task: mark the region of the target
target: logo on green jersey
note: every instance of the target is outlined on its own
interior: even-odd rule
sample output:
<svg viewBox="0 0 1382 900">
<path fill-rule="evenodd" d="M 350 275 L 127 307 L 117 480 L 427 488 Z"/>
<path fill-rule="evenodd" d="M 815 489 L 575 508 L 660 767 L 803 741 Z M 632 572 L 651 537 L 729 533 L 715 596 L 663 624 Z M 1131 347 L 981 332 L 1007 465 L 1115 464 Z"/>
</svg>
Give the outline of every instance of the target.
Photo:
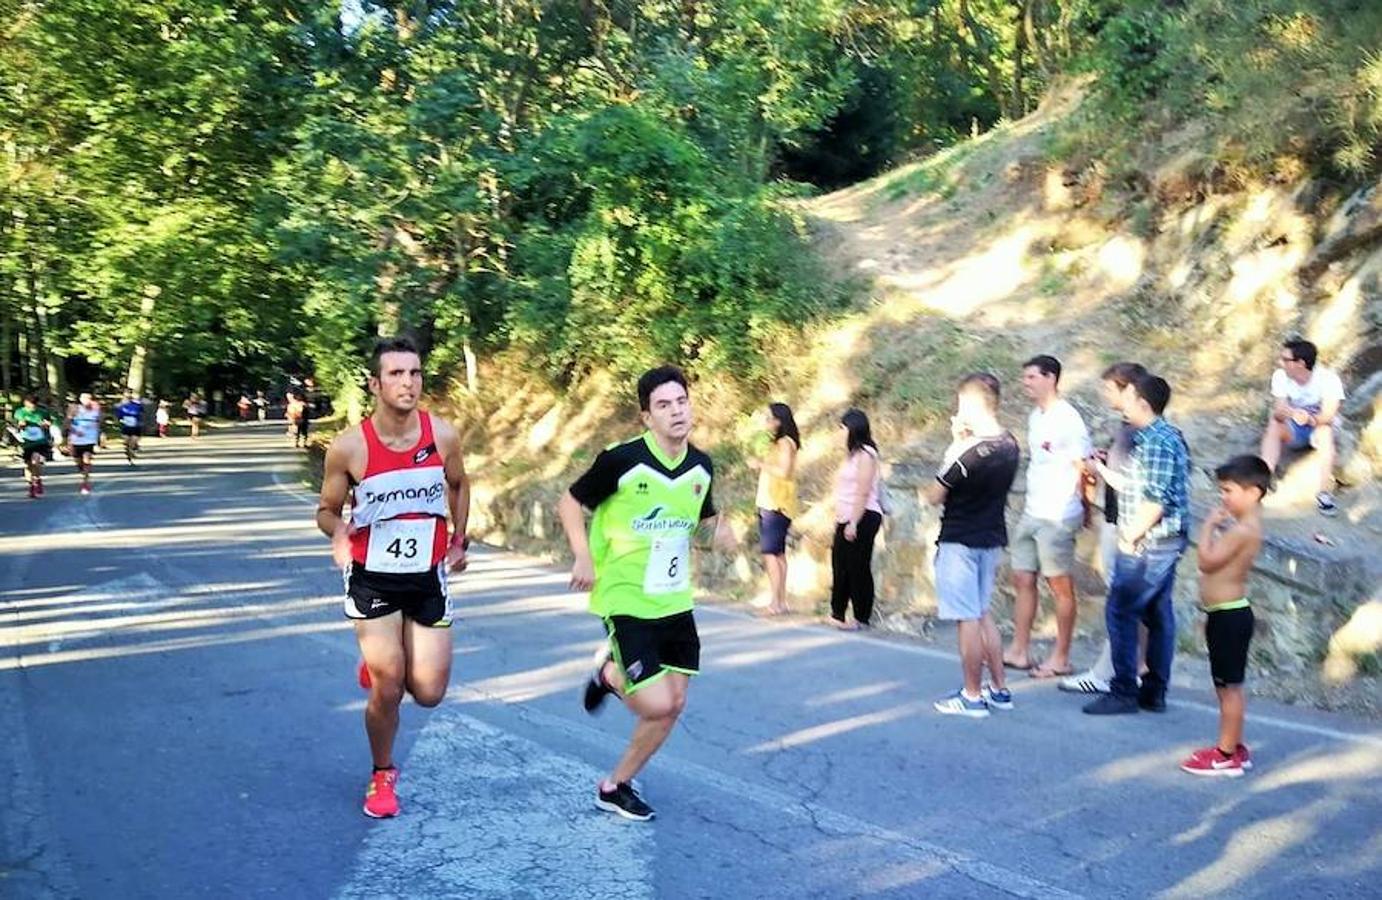
<svg viewBox="0 0 1382 900">
<path fill-rule="evenodd" d="M 656 506 L 647 515 L 633 519 L 630 524 L 631 529 L 638 533 L 662 533 L 678 531 L 689 531 L 694 529 L 696 523 L 684 517 L 675 516 L 661 517 L 665 506 Z"/>
</svg>

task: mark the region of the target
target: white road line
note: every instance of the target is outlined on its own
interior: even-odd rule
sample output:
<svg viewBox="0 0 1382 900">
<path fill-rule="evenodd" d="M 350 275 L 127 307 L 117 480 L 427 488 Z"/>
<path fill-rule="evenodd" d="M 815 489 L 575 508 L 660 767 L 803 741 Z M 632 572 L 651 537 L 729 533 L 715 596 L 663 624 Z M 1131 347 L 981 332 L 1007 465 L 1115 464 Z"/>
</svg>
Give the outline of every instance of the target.
<svg viewBox="0 0 1382 900">
<path fill-rule="evenodd" d="M 446 709 L 433 714 L 401 768 L 400 799 L 403 810 L 398 819 L 376 823 L 364 841 L 349 882 L 335 895 L 340 898 L 426 897 L 507 898 L 520 897 L 558 897 L 576 900 L 646 900 L 653 896 L 652 857 L 656 832 L 649 826 L 622 821 L 592 808 L 592 787 L 601 776 L 592 766 L 463 714 Z"/>
<path fill-rule="evenodd" d="M 1351 743 L 1382 747 L 1382 735 L 1346 731 L 1329 727 L 1294 721 L 1260 713 L 1248 713 L 1245 718 L 1249 723 Z M 932 648 L 856 633 L 838 638 L 843 643 L 863 642 L 900 652 L 953 662 L 958 665 L 958 655 Z M 757 622 L 761 621 L 757 616 L 737 610 L 708 604 L 697 605 L 697 612 L 707 612 L 725 617 Z M 1176 708 L 1190 710 L 1218 717 L 1218 706 L 1188 700 L 1170 699 L 1167 704 Z M 771 627 L 784 630 L 796 630 L 814 635 L 827 630 L 819 626 L 780 623 Z"/>
<path fill-rule="evenodd" d="M 972 858 L 924 840 L 885 828 L 828 808 L 675 756 L 664 751 L 652 759 L 648 769 L 689 779 L 737 800 L 749 800 L 764 808 L 787 816 L 807 825 L 846 835 L 858 835 L 910 849 L 922 862 L 932 863 L 1015 897 L 1030 898 L 1077 898 L 1082 896 L 1023 874 Z M 624 751 L 624 741 L 605 732 L 569 719 L 547 713 L 526 704 L 510 702 L 463 685 L 452 685 L 450 695 L 506 707 L 546 731 L 558 732 L 613 757 Z M 580 785 L 579 794 L 588 797 L 593 780 Z"/>
<path fill-rule="evenodd" d="M 278 468 L 273 468 L 270 473 L 275 486 L 294 501 L 311 506 L 317 505 L 317 501 L 311 497 L 301 485 L 291 485 L 282 480 Z"/>
</svg>

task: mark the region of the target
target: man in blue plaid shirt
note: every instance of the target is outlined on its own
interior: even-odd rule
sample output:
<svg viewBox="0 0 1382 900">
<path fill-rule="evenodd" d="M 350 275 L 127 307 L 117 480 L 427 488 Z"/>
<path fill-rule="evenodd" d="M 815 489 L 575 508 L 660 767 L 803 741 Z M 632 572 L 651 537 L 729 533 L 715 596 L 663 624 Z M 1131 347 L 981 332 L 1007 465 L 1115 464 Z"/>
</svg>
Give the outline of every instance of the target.
<svg viewBox="0 0 1382 900">
<path fill-rule="evenodd" d="M 1165 379 L 1146 373 L 1132 380 L 1124 390 L 1132 392 L 1125 407 L 1127 420 L 1136 429 L 1131 457 L 1117 473 L 1099 464 L 1100 475 L 1118 492 L 1119 544 L 1106 605 L 1106 623 L 1111 644 L 1114 673 L 1109 692 L 1085 706 L 1084 712 L 1097 715 L 1135 713 L 1141 710 L 1164 712 L 1176 637 L 1172 593 L 1177 565 L 1185 549 L 1189 519 L 1188 484 L 1190 461 L 1188 447 L 1181 432 L 1161 417 L 1172 392 Z M 1147 672 L 1138 686 L 1137 669 L 1139 620 L 1148 627 Z"/>
</svg>

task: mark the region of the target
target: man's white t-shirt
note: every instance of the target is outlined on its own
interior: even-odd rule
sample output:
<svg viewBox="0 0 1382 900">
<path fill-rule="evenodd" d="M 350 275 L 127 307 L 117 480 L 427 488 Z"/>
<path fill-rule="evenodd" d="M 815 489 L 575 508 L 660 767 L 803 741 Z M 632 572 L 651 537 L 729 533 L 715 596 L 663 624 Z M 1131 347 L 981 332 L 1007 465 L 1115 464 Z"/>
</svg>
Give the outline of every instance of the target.
<svg viewBox="0 0 1382 900">
<path fill-rule="evenodd" d="M 1029 417 L 1028 438 L 1030 460 L 1026 480 L 1026 514 L 1036 519 L 1052 521 L 1067 521 L 1081 516 L 1083 507 L 1075 463 L 1088 457 L 1093 452 L 1090 434 L 1080 413 L 1065 399 L 1057 399 L 1046 412 L 1034 407 Z"/>
<path fill-rule="evenodd" d="M 1288 376 L 1284 370 L 1278 368 L 1273 374 L 1271 381 L 1271 394 L 1273 398 L 1284 401 L 1292 408 L 1306 408 L 1318 410 L 1325 401 L 1334 400 L 1342 401 L 1345 396 L 1342 382 L 1338 374 L 1329 368 L 1317 366 L 1306 383 L 1300 384 Z"/>
</svg>

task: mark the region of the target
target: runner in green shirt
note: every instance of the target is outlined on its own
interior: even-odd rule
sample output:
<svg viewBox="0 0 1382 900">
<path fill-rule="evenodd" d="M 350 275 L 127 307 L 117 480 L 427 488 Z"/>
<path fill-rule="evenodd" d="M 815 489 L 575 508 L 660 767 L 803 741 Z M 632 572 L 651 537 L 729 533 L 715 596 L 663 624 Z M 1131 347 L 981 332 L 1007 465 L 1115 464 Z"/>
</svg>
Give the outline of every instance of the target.
<svg viewBox="0 0 1382 900">
<path fill-rule="evenodd" d="M 25 397 L 22 407 L 15 411 L 14 420 L 18 429 L 22 457 L 25 463 L 25 471 L 29 498 L 36 498 L 43 495 L 42 480 L 45 462 L 52 460 L 53 448 L 51 436 L 52 416 L 47 410 L 39 407 L 34 395 Z"/>
<path fill-rule="evenodd" d="M 637 382 L 641 416 L 648 430 L 641 436 L 604 450 L 561 500 L 557 509 L 575 557 L 570 584 L 575 590 L 590 590 L 590 610 L 604 621 L 609 640 L 584 695 L 586 710 L 593 713 L 609 693 L 619 693 L 638 720 L 627 750 L 609 777 L 598 786 L 596 806 L 638 822 L 655 815 L 630 783 L 666 739 L 685 705 L 689 677 L 698 673 L 700 646 L 693 614 L 693 584 L 690 554 L 692 538 L 703 523 L 711 523 L 718 549 L 733 550 L 736 541 L 726 522 L 718 516 L 712 497 L 713 467 L 709 456 L 688 443 L 693 420 L 686 378 L 676 367 L 666 366 L 647 371 Z M 588 535 L 583 510 L 594 511 Z"/>
</svg>

